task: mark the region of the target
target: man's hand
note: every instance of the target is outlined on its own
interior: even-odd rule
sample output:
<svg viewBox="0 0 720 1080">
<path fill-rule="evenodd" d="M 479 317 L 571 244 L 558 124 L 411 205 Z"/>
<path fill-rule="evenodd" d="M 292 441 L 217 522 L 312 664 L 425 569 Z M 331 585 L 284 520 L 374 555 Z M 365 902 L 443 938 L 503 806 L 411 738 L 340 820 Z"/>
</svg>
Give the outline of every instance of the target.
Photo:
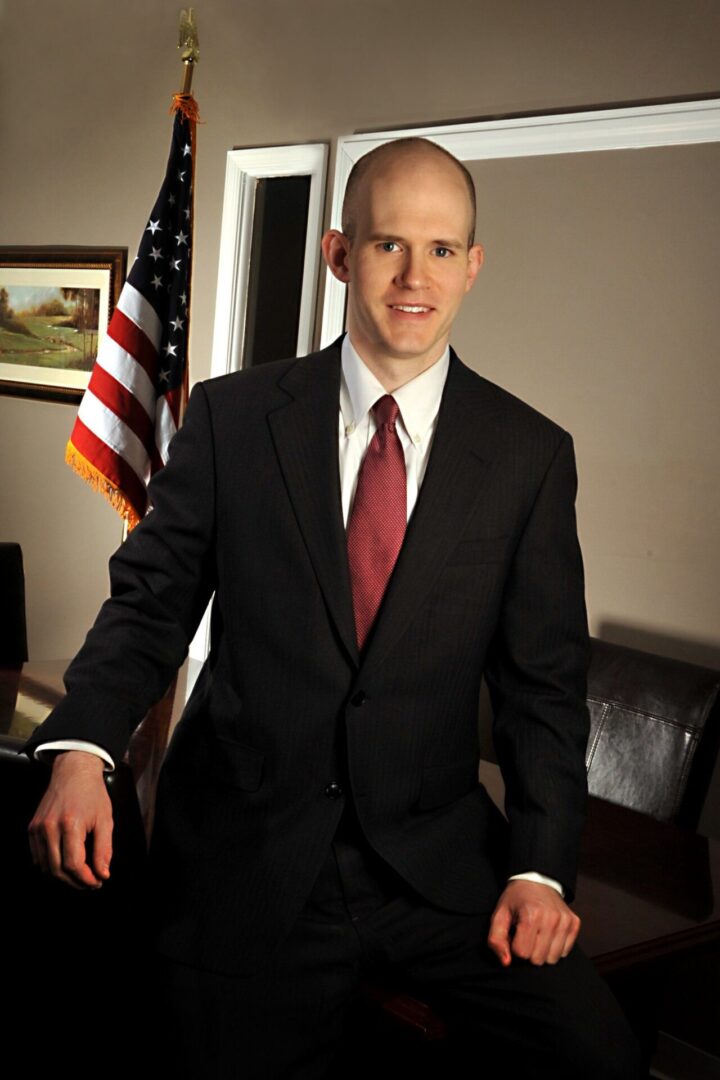
<svg viewBox="0 0 720 1080">
<path fill-rule="evenodd" d="M 557 891 L 549 886 L 520 878 L 509 882 L 499 900 L 492 917 L 487 944 L 505 966 L 510 965 L 513 954 L 536 965 L 554 964 L 572 950 L 580 928 L 580 920 L 570 909 Z"/>
<path fill-rule="evenodd" d="M 103 761 L 96 755 L 80 751 L 66 751 L 58 754 L 54 761 L 50 784 L 28 828 L 29 840 L 34 864 L 46 873 L 50 873 L 76 888 L 99 888 L 110 875 L 109 866 L 112 855 L 112 806 L 103 778 Z M 92 853 L 89 859 L 86 853 L 86 838 L 92 836 Z"/>
</svg>

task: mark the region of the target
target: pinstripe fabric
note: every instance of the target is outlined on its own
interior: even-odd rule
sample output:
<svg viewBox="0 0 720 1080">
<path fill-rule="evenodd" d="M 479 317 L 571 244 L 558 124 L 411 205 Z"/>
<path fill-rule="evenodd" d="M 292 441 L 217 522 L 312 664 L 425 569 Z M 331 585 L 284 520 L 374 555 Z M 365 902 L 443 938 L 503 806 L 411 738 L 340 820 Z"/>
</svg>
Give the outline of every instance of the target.
<svg viewBox="0 0 720 1080">
<path fill-rule="evenodd" d="M 581 562 L 574 519 L 575 473 L 572 440 L 561 428 L 451 357 L 427 471 L 373 630 L 361 654 L 357 645 L 338 469 L 339 343 L 319 353 L 243 371 L 196 386 L 168 463 L 153 482 L 153 509 L 110 562 L 112 594 L 66 675 L 67 696 L 27 746 L 63 738 L 89 739 L 121 760 L 131 731 L 162 693 L 183 657 L 205 605 L 214 591 L 212 651 L 177 727 L 160 777 L 152 858 L 158 949 L 182 963 L 233 974 L 261 969 L 295 921 L 313 887 L 350 797 L 369 846 L 432 906 L 460 913 L 486 912 L 498 896 L 498 876 L 533 869 L 560 882 L 571 896 L 586 792 L 584 753 L 588 730 L 585 677 L 588 652 Z M 507 786 L 507 825 L 478 781 L 478 696 L 484 672 L 494 700 L 496 746 Z"/>
</svg>

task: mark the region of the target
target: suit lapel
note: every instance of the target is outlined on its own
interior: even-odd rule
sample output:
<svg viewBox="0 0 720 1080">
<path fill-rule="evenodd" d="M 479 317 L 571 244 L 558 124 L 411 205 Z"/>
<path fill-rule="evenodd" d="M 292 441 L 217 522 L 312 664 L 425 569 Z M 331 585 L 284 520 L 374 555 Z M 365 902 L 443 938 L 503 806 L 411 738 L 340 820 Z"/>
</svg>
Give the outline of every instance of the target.
<svg viewBox="0 0 720 1080">
<path fill-rule="evenodd" d="M 484 424 L 494 411 L 483 384 L 453 353 L 428 466 L 403 547 L 362 660 L 362 671 L 381 663 L 424 601 L 470 515 L 483 495 L 484 484 L 494 448 L 492 423 Z M 289 496 L 329 612 L 351 662 L 359 666 L 340 492 L 338 457 L 338 414 L 341 364 L 339 341 L 326 349 L 297 361 L 278 384 L 292 400 L 269 414 L 268 421 Z"/>
<path fill-rule="evenodd" d="M 409 524 L 404 543 L 363 659 L 363 672 L 381 662 L 413 618 L 442 569 L 447 556 L 454 546 L 468 518 L 482 497 L 484 484 L 493 449 L 490 435 L 483 425 L 483 418 L 493 411 L 486 401 L 482 382 L 451 352 L 451 361 L 428 465 L 415 509 Z"/>
<path fill-rule="evenodd" d="M 268 415 L 268 422 L 291 502 L 328 609 L 351 661 L 357 666 L 358 657 L 341 501 L 338 458 L 338 419 L 341 367 L 339 342 L 321 352 L 302 358 L 283 377 L 279 385 L 293 400 Z"/>
</svg>

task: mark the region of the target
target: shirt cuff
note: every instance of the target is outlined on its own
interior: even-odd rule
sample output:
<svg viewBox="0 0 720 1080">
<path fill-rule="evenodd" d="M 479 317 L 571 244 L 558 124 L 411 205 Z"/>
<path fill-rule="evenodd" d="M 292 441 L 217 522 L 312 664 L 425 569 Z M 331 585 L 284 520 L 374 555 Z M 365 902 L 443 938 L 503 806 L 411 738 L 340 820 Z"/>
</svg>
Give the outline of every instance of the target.
<svg viewBox="0 0 720 1080">
<path fill-rule="evenodd" d="M 507 880 L 527 880 L 546 885 L 552 888 L 556 891 L 564 898 L 564 890 L 561 884 L 554 879 L 535 872 L 530 871 L 513 875 Z"/>
<path fill-rule="evenodd" d="M 59 740 L 41 744 L 34 750 L 34 759 L 48 763 L 58 751 L 81 751 L 93 754 L 100 757 L 105 764 L 105 772 L 112 772 L 115 768 L 114 760 L 105 750 L 93 743 L 81 740 Z"/>
</svg>

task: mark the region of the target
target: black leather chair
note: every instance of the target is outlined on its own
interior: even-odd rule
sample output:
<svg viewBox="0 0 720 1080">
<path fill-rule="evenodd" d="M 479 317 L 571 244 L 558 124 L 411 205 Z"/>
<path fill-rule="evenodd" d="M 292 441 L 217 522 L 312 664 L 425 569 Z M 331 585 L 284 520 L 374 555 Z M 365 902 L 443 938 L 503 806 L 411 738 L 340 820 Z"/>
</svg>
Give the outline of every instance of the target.
<svg viewBox="0 0 720 1080">
<path fill-rule="evenodd" d="M 632 808 L 664 821 L 671 821 L 694 830 L 697 826 L 710 783 L 720 740 L 720 673 L 696 665 L 593 639 L 591 665 L 588 682 L 588 703 L 592 727 L 586 757 L 590 794 Z"/>
<path fill-rule="evenodd" d="M 0 895 L 0 926 L 2 930 L 3 1013 L 4 1029 L 34 1075 L 57 1074 L 59 1060 L 71 1054 L 75 1074 L 88 1077 L 100 1067 L 105 1076 L 129 1077 L 139 1069 L 134 1031 L 152 1003 L 142 1000 L 146 981 L 141 965 L 148 952 L 143 943 L 143 899 L 145 887 L 145 838 L 131 770 L 123 763 L 108 783 L 116 822 L 111 880 L 98 892 L 80 891 L 42 875 L 32 866 L 26 827 L 47 785 L 48 770 L 19 753 L 20 739 L 0 734 L 0 846 L 4 879 Z"/>
<path fill-rule="evenodd" d="M 10 668 L 19 667 L 28 659 L 25 605 L 25 584 L 22 553 L 20 544 L 3 542 L 0 546 L 0 598 L 2 598 L 2 615 L 0 619 L 0 667 Z"/>
<path fill-rule="evenodd" d="M 720 672 L 634 649 L 595 640 L 587 692 L 592 727 L 587 752 L 589 790 L 593 795 L 634 809 L 663 821 L 670 821 L 695 831 L 708 793 L 720 744 Z M 650 987 L 647 972 L 637 972 L 637 987 L 632 972 L 614 988 L 624 1002 L 636 1008 L 638 998 L 643 997 L 650 1030 L 658 1031 L 653 1060 L 663 1076 L 720 1075 L 720 1039 L 717 1028 L 717 986 L 720 952 L 716 944 L 678 957 L 658 972 Z"/>
</svg>

